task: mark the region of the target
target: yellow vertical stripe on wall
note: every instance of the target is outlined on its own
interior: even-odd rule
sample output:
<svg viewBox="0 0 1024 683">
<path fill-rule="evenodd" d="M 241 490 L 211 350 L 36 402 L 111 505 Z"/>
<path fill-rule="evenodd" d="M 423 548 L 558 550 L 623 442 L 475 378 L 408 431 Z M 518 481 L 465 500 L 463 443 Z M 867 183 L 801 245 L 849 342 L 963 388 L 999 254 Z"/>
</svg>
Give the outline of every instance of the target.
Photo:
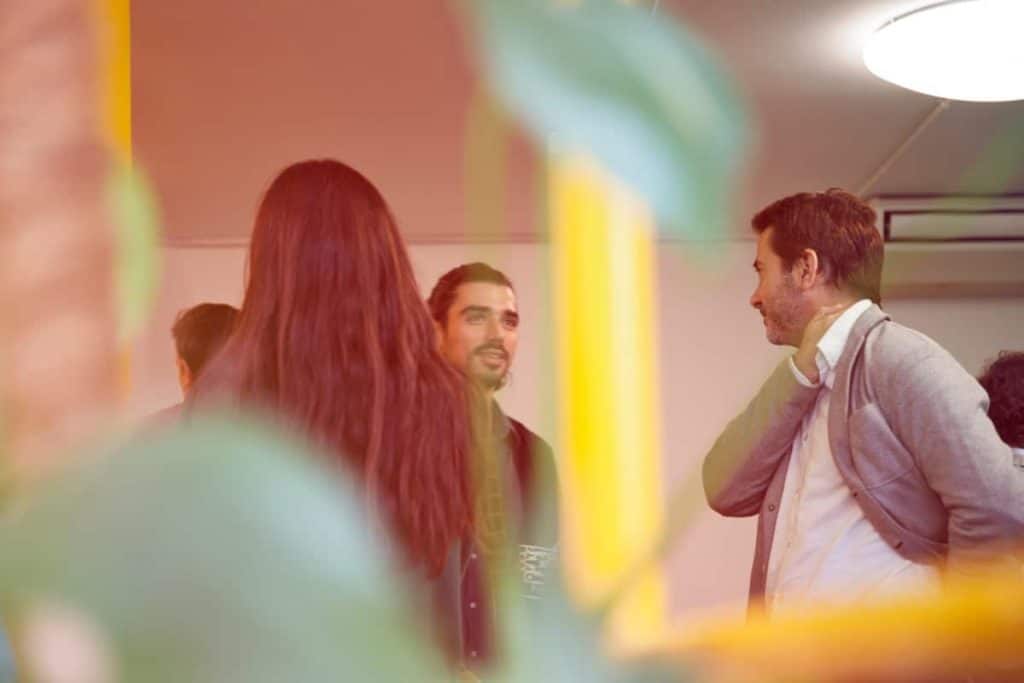
<svg viewBox="0 0 1024 683">
<path fill-rule="evenodd" d="M 582 157 L 555 157 L 550 166 L 550 213 L 561 419 L 561 452 L 564 456 L 565 518 L 565 566 L 576 597 L 590 604 L 599 603 L 650 550 L 660 530 L 663 513 L 660 473 L 659 403 L 654 305 L 654 222 L 644 203 L 593 161 Z M 661 636 L 664 626 L 664 586 L 659 569 L 653 568 L 628 591 L 611 619 L 615 640 L 624 646 L 639 645 Z"/>
<path fill-rule="evenodd" d="M 105 66 L 103 116 L 106 136 L 112 150 L 120 161 L 131 165 L 132 159 L 131 61 L 130 0 L 100 0 L 102 21 L 100 34 Z"/>
<path fill-rule="evenodd" d="M 104 72 L 103 77 L 103 117 L 104 133 L 111 154 L 116 164 L 131 166 L 133 162 L 132 137 L 131 62 L 130 0 L 99 0 L 100 27 L 98 33 Z M 117 373 L 118 393 L 122 400 L 127 400 L 132 388 L 133 374 L 132 352 L 130 342 L 126 340 L 118 351 Z"/>
</svg>

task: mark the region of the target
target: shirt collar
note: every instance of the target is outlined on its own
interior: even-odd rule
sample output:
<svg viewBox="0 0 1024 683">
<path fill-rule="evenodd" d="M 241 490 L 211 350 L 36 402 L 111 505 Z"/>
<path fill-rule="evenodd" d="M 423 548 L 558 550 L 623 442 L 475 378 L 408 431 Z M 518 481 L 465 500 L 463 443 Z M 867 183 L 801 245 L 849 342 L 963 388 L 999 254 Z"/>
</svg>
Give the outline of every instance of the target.
<svg viewBox="0 0 1024 683">
<path fill-rule="evenodd" d="M 816 356 L 816 361 L 822 381 L 831 389 L 833 381 L 833 372 L 842 354 L 854 325 L 861 315 L 871 307 L 872 303 L 870 299 L 861 299 L 845 310 L 832 324 L 817 344 L 818 352 Z"/>
<path fill-rule="evenodd" d="M 1014 464 L 1018 467 L 1024 468 L 1024 448 L 1011 447 L 1014 459 Z"/>
</svg>

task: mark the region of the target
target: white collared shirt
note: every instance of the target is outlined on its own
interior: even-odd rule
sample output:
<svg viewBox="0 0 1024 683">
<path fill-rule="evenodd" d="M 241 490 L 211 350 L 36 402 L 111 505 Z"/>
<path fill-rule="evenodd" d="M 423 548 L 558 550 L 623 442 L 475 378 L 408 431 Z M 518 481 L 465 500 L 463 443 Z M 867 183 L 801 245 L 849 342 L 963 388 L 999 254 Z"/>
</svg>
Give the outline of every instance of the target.
<svg viewBox="0 0 1024 683">
<path fill-rule="evenodd" d="M 829 405 L 835 370 L 856 320 L 871 306 L 871 300 L 863 299 L 851 306 L 836 319 L 819 341 L 816 359 L 821 387 L 814 406 L 804 418 L 793 444 L 780 503 L 767 574 L 766 596 L 769 608 L 774 611 L 812 602 L 853 602 L 867 600 L 900 591 L 928 588 L 934 585 L 937 575 L 934 568 L 904 559 L 884 541 L 868 520 L 846 485 L 833 459 L 828 432 Z M 797 380 L 807 386 L 815 386 L 796 367 L 790 358 L 790 366 Z"/>
</svg>

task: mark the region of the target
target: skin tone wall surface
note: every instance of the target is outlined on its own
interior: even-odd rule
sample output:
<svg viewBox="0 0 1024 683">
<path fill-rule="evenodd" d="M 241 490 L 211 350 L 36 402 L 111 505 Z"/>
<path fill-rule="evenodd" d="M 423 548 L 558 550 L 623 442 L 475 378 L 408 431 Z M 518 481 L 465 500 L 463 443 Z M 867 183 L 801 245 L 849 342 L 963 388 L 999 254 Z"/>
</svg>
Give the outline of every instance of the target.
<svg viewBox="0 0 1024 683">
<path fill-rule="evenodd" d="M 664 487 L 672 524 L 678 525 L 667 559 L 670 610 L 679 625 L 702 616 L 709 610 L 740 616 L 744 610 L 756 519 L 724 519 L 707 508 L 700 483 L 700 461 L 727 422 L 743 408 L 774 366 L 792 350 L 767 343 L 760 315 L 748 305 L 757 278 L 752 268 L 754 241 L 721 242 L 699 251 L 680 243 L 660 243 L 658 250 L 657 298 L 659 371 Z M 545 244 L 412 244 L 409 251 L 424 298 L 440 275 L 459 264 L 480 259 L 505 272 L 515 285 L 520 318 L 518 351 L 512 368 L 512 381 L 495 395 L 505 410 L 549 441 L 558 455 L 556 400 L 549 337 L 552 324 L 547 282 L 548 250 Z M 164 247 L 162 285 L 148 325 L 134 345 L 132 359 L 132 389 L 124 410 L 125 419 L 138 419 L 180 400 L 170 328 L 178 311 L 205 300 L 239 305 L 243 294 L 245 247 L 240 245 L 225 247 Z M 1008 298 L 978 299 L 895 299 L 884 304 L 895 320 L 924 332 L 948 349 L 973 375 L 1000 350 L 1024 346 L 1024 300 Z"/>
</svg>

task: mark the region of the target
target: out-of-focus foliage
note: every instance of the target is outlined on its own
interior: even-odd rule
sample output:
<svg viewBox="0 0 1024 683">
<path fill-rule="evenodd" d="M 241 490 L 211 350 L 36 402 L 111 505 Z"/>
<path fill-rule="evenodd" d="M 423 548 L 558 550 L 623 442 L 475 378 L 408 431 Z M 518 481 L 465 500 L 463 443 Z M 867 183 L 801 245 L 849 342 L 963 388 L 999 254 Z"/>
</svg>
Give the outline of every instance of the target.
<svg viewBox="0 0 1024 683">
<path fill-rule="evenodd" d="M 451 675 L 429 633 L 430 621 L 420 579 L 404 585 L 385 549 L 388 544 L 370 531 L 355 491 L 335 469 L 321 466 L 314 455 L 256 423 L 198 420 L 185 428 L 150 439 L 137 440 L 109 455 L 87 459 L 13 506 L 15 511 L 0 527 L 0 607 L 13 628 L 24 671 L 40 666 L 40 658 L 73 656 L 24 645 L 25 640 L 48 640 L 26 632 L 56 632 L 48 639 L 74 651 L 106 650 L 82 662 L 108 658 L 118 681 L 221 683 L 449 680 Z M 518 574 L 510 571 L 501 628 L 508 640 L 502 665 L 484 678 L 512 683 L 541 680 L 634 681 L 677 681 L 669 670 L 613 663 L 601 654 L 597 621 L 577 614 L 556 586 L 544 601 L 531 601 L 518 594 Z"/>
<path fill-rule="evenodd" d="M 111 214 L 116 231 L 115 274 L 119 335 L 121 341 L 129 341 L 140 331 L 146 322 L 156 295 L 160 276 L 158 215 L 155 199 L 144 174 L 137 167 L 124 163 L 117 163 L 108 182 L 108 193 Z"/>
<path fill-rule="evenodd" d="M 6 635 L 0 630 L 0 683 L 14 683 L 15 679 L 15 674 L 12 655 L 9 648 Z"/>
<path fill-rule="evenodd" d="M 507 210 L 506 193 L 509 138 L 509 123 L 504 113 L 485 90 L 478 90 L 473 93 L 466 115 L 464 130 L 463 156 L 465 189 L 464 194 L 467 236 L 471 239 L 482 240 L 505 237 L 507 230 L 506 220 Z"/>
<path fill-rule="evenodd" d="M 663 226 L 687 237 L 710 238 L 720 233 L 728 214 L 734 178 L 746 145 L 745 119 L 739 100 L 725 75 L 693 37 L 668 15 L 654 14 L 642 6 L 611 0 L 582 0 L 578 2 L 547 0 L 459 0 L 455 6 L 464 12 L 485 78 L 506 107 L 531 130 L 540 143 L 594 154 L 619 177 L 647 198 Z"/>
<path fill-rule="evenodd" d="M 370 531 L 353 487 L 301 447 L 254 423 L 201 420 L 183 430 L 132 443 L 114 453 L 80 462 L 58 478 L 13 503 L 0 529 L 0 608 L 23 657 L 21 664 L 27 677 L 46 655 L 88 667 L 107 656 L 117 681 L 210 683 L 343 680 L 414 681 L 452 680 L 427 633 L 428 618 L 398 576 L 381 540 Z M 482 680 L 516 683 L 531 681 L 663 682 L 687 680 L 692 661 L 706 663 L 700 680 L 926 680 L 943 675 L 981 675 L 980 680 L 1017 680 L 1024 671 L 1018 637 L 1024 625 L 1024 585 L 1017 565 L 982 578 L 955 582 L 943 594 L 895 600 L 889 604 L 695 629 L 661 653 L 660 663 L 610 660 L 602 651 L 600 616 L 579 614 L 555 585 L 541 601 L 524 599 L 514 570 L 502 584 L 501 632 L 504 638 L 502 665 Z M 39 649 L 39 633 L 48 630 L 54 650 Z M 106 650 L 90 657 L 89 648 Z"/>
<path fill-rule="evenodd" d="M 0 599 L 16 635 L 37 608 L 55 605 L 77 615 L 110 642 L 119 680 L 153 683 L 363 680 L 402 681 L 444 679 L 440 657 L 425 637 L 379 540 L 366 528 L 357 498 L 333 470 L 318 466 L 313 457 L 254 423 L 201 422 L 159 439 L 137 441 L 114 454 L 84 462 L 26 500 L 0 530 Z"/>
<path fill-rule="evenodd" d="M 503 668 L 484 680 L 505 683 L 525 683 L 539 681 L 584 681 L 596 683 L 683 683 L 692 679 L 687 672 L 689 668 L 677 655 L 671 665 L 668 658 L 654 657 L 642 659 L 609 658 L 607 640 L 604 636 L 604 615 L 599 613 L 588 614 L 579 612 L 571 603 L 563 586 L 553 586 L 541 601 L 516 600 L 510 582 L 506 582 L 506 599 L 502 605 L 506 655 Z"/>
</svg>

